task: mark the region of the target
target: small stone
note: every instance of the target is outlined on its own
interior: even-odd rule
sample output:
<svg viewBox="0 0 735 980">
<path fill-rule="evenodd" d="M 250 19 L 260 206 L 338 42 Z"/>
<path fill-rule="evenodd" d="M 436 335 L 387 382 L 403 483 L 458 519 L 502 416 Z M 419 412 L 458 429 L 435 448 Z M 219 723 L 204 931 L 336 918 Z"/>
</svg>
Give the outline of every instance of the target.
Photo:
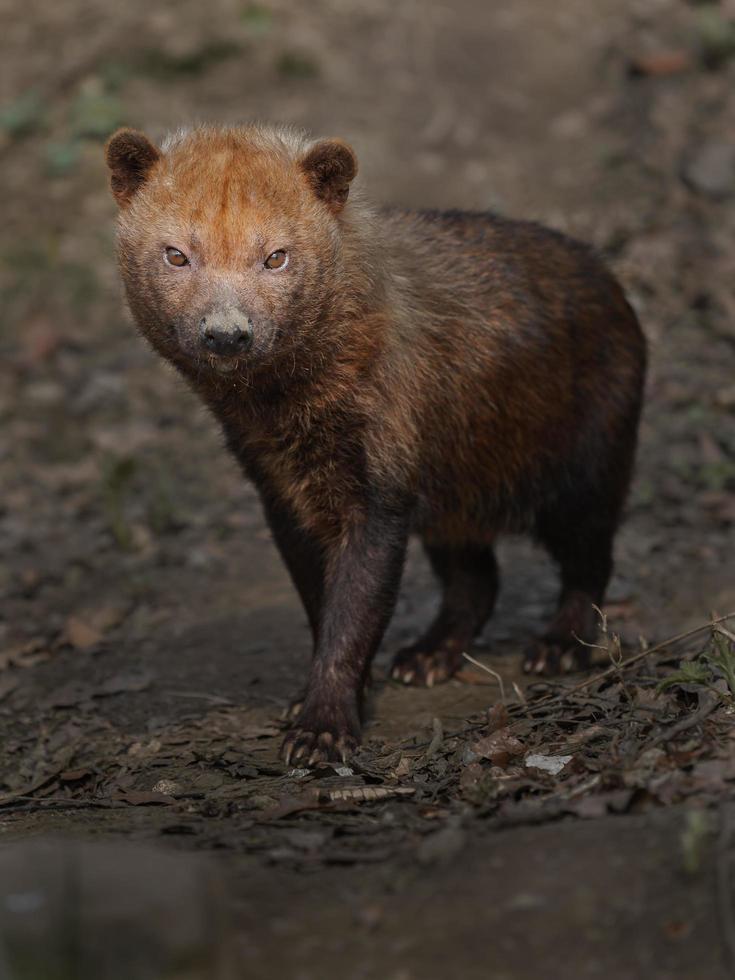
<svg viewBox="0 0 735 980">
<path fill-rule="evenodd" d="M 170 796 L 176 796 L 182 793 L 182 785 L 175 780 L 165 779 L 160 779 L 152 788 L 152 792 Z"/>
<path fill-rule="evenodd" d="M 685 183 L 695 191 L 712 198 L 722 198 L 732 193 L 735 189 L 735 143 L 715 142 L 706 142 L 684 162 L 682 176 Z"/>
</svg>

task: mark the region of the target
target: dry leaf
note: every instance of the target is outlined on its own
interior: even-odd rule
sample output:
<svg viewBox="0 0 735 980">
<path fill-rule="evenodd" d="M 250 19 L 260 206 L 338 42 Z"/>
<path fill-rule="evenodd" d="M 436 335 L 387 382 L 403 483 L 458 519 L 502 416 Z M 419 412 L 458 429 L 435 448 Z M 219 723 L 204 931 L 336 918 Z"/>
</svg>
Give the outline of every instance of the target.
<svg viewBox="0 0 735 980">
<path fill-rule="evenodd" d="M 38 636 L 12 645 L 4 649 L 0 655 L 0 670 L 12 665 L 25 668 L 50 659 L 50 653 L 47 648 L 47 643 L 45 637 Z"/>
<path fill-rule="evenodd" d="M 60 773 L 58 777 L 61 782 L 65 782 L 67 783 L 80 781 L 93 774 L 93 770 L 89 768 L 78 768 L 80 769 L 66 770 Z"/>
<path fill-rule="evenodd" d="M 73 615 L 69 616 L 66 622 L 64 634 L 67 641 L 74 648 L 84 651 L 92 648 L 101 642 L 105 633 L 116 626 L 124 619 L 128 608 L 119 604 L 110 604 L 85 610 Z"/>
<path fill-rule="evenodd" d="M 594 724 L 586 728 L 581 729 L 570 735 L 567 740 L 566 745 L 570 747 L 579 747 L 609 736 L 609 731 L 602 725 Z"/>
<path fill-rule="evenodd" d="M 488 729 L 490 734 L 508 726 L 508 712 L 506 707 L 502 702 L 498 702 L 487 711 Z"/>
<path fill-rule="evenodd" d="M 509 728 L 505 727 L 474 743 L 472 749 L 477 756 L 487 759 L 497 766 L 504 767 L 514 757 L 521 755 L 525 751 L 523 745 L 515 736 L 511 734 Z"/>
<path fill-rule="evenodd" d="M 65 637 L 69 644 L 76 649 L 84 651 L 88 650 L 98 645 L 102 638 L 102 632 L 84 620 L 76 616 L 71 616 L 66 620 L 65 631 Z"/>
</svg>

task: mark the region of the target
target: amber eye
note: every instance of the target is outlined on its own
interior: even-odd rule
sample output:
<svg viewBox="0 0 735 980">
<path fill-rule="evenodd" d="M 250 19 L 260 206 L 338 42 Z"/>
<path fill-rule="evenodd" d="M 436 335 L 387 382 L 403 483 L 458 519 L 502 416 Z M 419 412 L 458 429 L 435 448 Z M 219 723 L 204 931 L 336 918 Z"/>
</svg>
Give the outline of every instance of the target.
<svg viewBox="0 0 735 980">
<path fill-rule="evenodd" d="M 165 250 L 165 257 L 168 264 L 177 267 L 182 267 L 188 265 L 189 261 L 186 255 L 178 249 L 174 247 L 167 247 Z"/>
<path fill-rule="evenodd" d="M 268 256 L 264 263 L 265 267 L 272 270 L 281 269 L 285 267 L 288 261 L 288 253 L 284 250 L 276 250 Z"/>
</svg>

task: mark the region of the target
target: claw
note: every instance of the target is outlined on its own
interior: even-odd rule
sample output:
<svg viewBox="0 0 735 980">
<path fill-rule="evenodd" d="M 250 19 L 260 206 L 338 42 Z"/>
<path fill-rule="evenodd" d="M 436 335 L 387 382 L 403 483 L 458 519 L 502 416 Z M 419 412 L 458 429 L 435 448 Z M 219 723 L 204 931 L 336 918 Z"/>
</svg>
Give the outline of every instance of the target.
<svg viewBox="0 0 735 980">
<path fill-rule="evenodd" d="M 283 758 L 287 765 L 299 763 L 310 768 L 323 762 L 338 761 L 347 763 L 352 753 L 357 747 L 359 739 L 357 733 L 323 730 L 303 729 L 297 726 L 291 732 L 284 741 L 282 749 Z"/>
<path fill-rule="evenodd" d="M 405 685 L 425 686 L 430 688 L 451 678 L 459 666 L 459 657 L 456 644 L 447 645 L 433 650 L 420 650 L 413 647 L 406 648 L 398 653 L 391 671 L 391 676 Z"/>
<path fill-rule="evenodd" d="M 560 642 L 540 639 L 526 651 L 522 667 L 523 673 L 549 676 L 561 673 L 569 673 L 577 669 L 583 669 L 585 665 L 580 658 L 580 648 L 576 641 L 569 644 Z"/>
</svg>

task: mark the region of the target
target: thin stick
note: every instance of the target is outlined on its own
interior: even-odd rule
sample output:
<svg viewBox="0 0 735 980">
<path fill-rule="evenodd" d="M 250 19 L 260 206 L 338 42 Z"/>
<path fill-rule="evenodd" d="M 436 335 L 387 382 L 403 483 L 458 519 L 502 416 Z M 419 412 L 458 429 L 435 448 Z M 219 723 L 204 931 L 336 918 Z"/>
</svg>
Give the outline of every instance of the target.
<svg viewBox="0 0 735 980">
<path fill-rule="evenodd" d="M 670 645 L 691 637 L 714 627 L 718 624 L 735 618 L 735 612 L 720 617 L 669 638 L 602 671 L 570 688 L 566 689 L 563 696 L 574 693 L 591 685 L 606 677 L 614 674 L 642 660 L 651 654 L 659 651 Z"/>
<path fill-rule="evenodd" d="M 471 663 L 477 667 L 485 671 L 494 677 L 498 682 L 500 689 L 501 699 L 504 704 L 506 700 L 503 681 L 500 675 L 494 670 L 483 664 L 465 652 L 463 652 L 462 656 Z"/>
<path fill-rule="evenodd" d="M 611 676 L 624 669 L 639 662 L 653 653 L 658 652 L 670 645 L 676 643 L 713 628 L 719 624 L 735 618 L 735 611 L 712 620 L 707 623 L 668 638 L 655 645 L 644 650 L 600 672 L 595 672 L 588 678 L 574 686 L 564 689 L 558 693 L 548 694 L 527 703 L 528 709 L 532 711 L 539 707 L 555 702 L 561 702 L 567 697 L 576 693 L 598 682 L 603 678 Z M 479 663 L 477 665 L 490 672 L 490 669 Z"/>
<path fill-rule="evenodd" d="M 720 625 L 716 625 L 714 628 L 717 633 L 723 636 L 731 641 L 735 643 L 735 633 L 724 627 Z"/>
</svg>

